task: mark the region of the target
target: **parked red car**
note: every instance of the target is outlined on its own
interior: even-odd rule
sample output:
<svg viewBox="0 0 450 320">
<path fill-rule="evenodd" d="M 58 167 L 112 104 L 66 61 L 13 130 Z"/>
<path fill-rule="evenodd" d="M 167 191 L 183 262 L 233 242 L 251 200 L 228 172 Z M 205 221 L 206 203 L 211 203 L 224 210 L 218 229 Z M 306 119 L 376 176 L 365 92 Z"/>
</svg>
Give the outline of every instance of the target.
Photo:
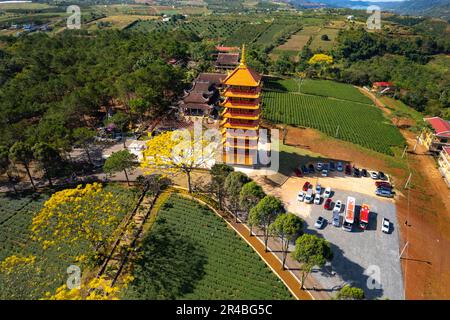
<svg viewBox="0 0 450 320">
<path fill-rule="evenodd" d="M 302 191 L 308 191 L 309 187 L 310 189 L 311 184 L 309 182 L 305 182 L 302 189 L 304 190 Z"/>
<path fill-rule="evenodd" d="M 376 181 L 375 184 L 377 188 L 381 188 L 380 187 L 392 189 L 392 185 L 390 183 L 383 181 Z"/>
<path fill-rule="evenodd" d="M 302 177 L 302 171 L 300 169 L 296 168 L 294 171 L 297 177 Z"/>
<path fill-rule="evenodd" d="M 324 209 L 328 210 L 332 209 L 331 208 L 332 199 L 330 198 L 326 199 L 326 200 L 324 204 Z"/>
</svg>

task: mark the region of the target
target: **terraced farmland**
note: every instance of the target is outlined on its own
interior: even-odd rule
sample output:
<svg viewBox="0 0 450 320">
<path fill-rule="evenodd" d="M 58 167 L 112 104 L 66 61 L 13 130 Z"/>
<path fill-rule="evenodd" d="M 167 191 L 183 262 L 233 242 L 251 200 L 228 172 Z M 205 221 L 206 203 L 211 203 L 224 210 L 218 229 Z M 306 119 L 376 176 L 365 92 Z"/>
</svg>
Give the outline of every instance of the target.
<svg viewBox="0 0 450 320">
<path fill-rule="evenodd" d="M 143 257 L 134 264 L 134 271 L 135 281 L 131 284 L 127 298 L 151 299 L 293 299 L 284 285 L 260 259 L 258 255 L 226 225 L 224 221 L 207 208 L 194 201 L 172 193 L 159 212 L 157 220 L 144 240 L 141 249 Z"/>
<path fill-rule="evenodd" d="M 384 117 L 381 110 L 372 105 L 357 103 L 350 101 L 342 101 L 324 97 L 292 93 L 272 91 L 266 91 L 264 94 L 264 100 L 263 115 L 266 119 L 278 123 L 285 123 L 290 125 L 310 127 L 321 131 L 330 136 L 357 144 L 372 150 L 389 155 L 393 155 L 392 147 L 401 147 L 404 143 L 404 139 L 396 127 L 389 123 L 389 120 Z"/>
</svg>

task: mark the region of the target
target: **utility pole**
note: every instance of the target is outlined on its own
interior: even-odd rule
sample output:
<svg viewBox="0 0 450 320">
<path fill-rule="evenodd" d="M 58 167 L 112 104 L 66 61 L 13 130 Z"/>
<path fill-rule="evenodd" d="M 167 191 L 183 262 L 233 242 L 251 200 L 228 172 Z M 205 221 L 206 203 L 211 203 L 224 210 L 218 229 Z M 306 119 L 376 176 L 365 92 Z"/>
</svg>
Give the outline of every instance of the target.
<svg viewBox="0 0 450 320">
<path fill-rule="evenodd" d="M 335 137 L 337 138 L 339 132 L 340 126 L 339 124 L 336 130 Z"/>
<path fill-rule="evenodd" d="M 408 146 L 406 145 L 403 151 L 401 158 L 404 158 L 404 156 L 408 148 Z"/>
<path fill-rule="evenodd" d="M 410 182 L 412 175 L 412 173 L 410 173 L 408 178 L 404 186 L 404 189 L 406 189 Z"/>
<path fill-rule="evenodd" d="M 400 259 L 401 259 L 403 254 L 405 250 L 409 244 L 409 242 L 408 240 L 400 253 L 399 258 Z"/>
<path fill-rule="evenodd" d="M 418 136 L 417 135 L 416 142 L 413 149 L 414 153 L 415 153 L 417 147 L 420 137 Z"/>
</svg>

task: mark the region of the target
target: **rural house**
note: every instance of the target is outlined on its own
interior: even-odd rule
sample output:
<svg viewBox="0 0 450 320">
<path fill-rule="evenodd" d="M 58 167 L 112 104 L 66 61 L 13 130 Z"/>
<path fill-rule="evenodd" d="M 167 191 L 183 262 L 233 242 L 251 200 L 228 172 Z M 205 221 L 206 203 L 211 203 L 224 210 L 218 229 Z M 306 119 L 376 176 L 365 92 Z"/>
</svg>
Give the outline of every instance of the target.
<svg viewBox="0 0 450 320">
<path fill-rule="evenodd" d="M 450 147 L 443 147 L 442 151 L 440 153 L 438 158 L 439 170 L 441 173 L 448 187 L 450 188 Z"/>
<path fill-rule="evenodd" d="M 374 82 L 372 86 L 372 91 L 378 93 L 382 94 L 389 93 L 395 91 L 395 87 L 394 83 L 390 82 Z"/>
<path fill-rule="evenodd" d="M 450 147 L 450 123 L 447 121 L 439 117 L 433 117 L 423 119 L 430 124 L 431 128 L 424 128 L 419 136 L 419 140 L 429 151 L 437 154 L 445 147 Z"/>
</svg>

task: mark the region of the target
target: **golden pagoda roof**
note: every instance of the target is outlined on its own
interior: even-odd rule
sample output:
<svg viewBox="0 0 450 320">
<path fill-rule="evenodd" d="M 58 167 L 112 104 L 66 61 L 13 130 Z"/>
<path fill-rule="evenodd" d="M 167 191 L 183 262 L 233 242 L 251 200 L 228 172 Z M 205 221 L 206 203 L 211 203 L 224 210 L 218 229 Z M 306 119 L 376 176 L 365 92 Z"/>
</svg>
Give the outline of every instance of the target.
<svg viewBox="0 0 450 320">
<path fill-rule="evenodd" d="M 242 53 L 242 57 L 239 66 L 230 73 L 228 75 L 223 81 L 223 85 L 242 86 L 246 86 L 255 87 L 260 85 L 261 80 L 262 76 L 251 68 L 247 67 L 245 60 L 245 46 L 243 46 Z"/>
</svg>

